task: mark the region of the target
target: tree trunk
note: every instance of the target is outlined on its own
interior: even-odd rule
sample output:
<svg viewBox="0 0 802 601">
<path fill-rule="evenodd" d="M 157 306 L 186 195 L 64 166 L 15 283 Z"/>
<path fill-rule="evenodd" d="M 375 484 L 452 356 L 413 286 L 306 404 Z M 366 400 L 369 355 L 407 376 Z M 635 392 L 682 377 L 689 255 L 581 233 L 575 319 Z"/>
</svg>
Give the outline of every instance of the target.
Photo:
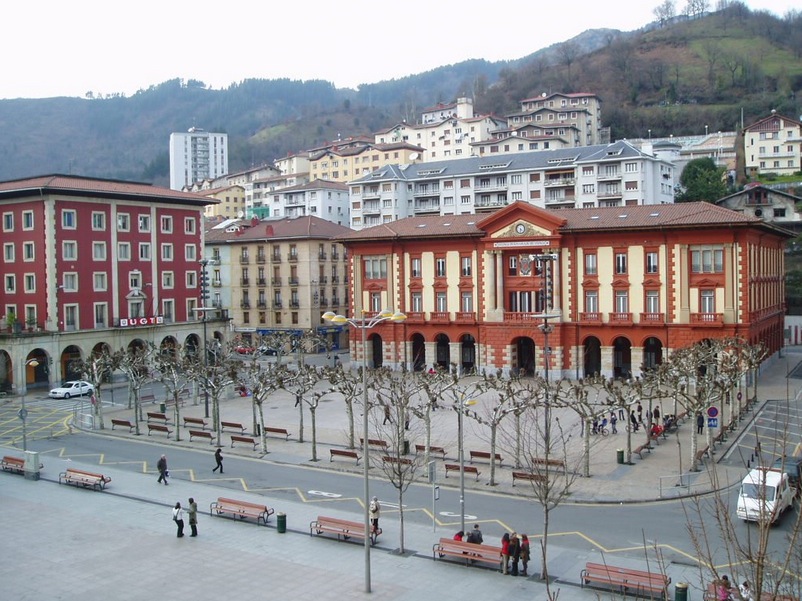
<svg viewBox="0 0 802 601">
<path fill-rule="evenodd" d="M 311 459 L 314 463 L 318 461 L 317 453 L 316 438 L 316 405 L 310 405 L 309 409 L 310 411 L 311 429 L 311 433 L 312 455 Z"/>
<path fill-rule="evenodd" d="M 304 415 L 303 400 L 301 394 L 297 392 L 296 397 L 296 402 L 299 409 L 299 438 L 298 442 L 303 444 L 304 440 Z"/>
</svg>

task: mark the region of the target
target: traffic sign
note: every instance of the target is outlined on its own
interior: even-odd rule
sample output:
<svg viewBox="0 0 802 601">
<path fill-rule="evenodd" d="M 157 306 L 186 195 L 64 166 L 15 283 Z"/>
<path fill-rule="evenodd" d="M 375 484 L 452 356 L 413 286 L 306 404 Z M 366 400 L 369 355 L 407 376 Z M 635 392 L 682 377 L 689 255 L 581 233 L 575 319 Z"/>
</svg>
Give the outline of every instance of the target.
<svg viewBox="0 0 802 601">
<path fill-rule="evenodd" d="M 712 418 L 708 418 L 707 424 L 708 428 L 717 428 L 718 426 L 718 418 L 714 418 L 710 417 Z"/>
<path fill-rule="evenodd" d="M 28 414 L 28 410 L 24 408 L 21 408 L 18 412 L 18 417 L 23 421 L 27 420 L 26 419 Z"/>
<path fill-rule="evenodd" d="M 718 408 L 714 406 L 712 406 L 707 409 L 707 414 L 709 418 L 715 418 L 718 416 L 719 412 Z"/>
</svg>

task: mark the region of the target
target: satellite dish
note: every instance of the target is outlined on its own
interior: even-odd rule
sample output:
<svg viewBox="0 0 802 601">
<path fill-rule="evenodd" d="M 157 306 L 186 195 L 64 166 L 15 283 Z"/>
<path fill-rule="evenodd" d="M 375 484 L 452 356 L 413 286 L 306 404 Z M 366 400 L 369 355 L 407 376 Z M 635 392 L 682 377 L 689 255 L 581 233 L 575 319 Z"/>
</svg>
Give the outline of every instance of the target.
<svg viewBox="0 0 802 601">
<path fill-rule="evenodd" d="M 245 215 L 244 211 L 240 211 L 238 214 L 238 218 L 241 219 L 245 217 Z"/>
<path fill-rule="evenodd" d="M 409 155 L 409 159 L 412 161 L 413 161 L 417 160 L 420 156 L 420 154 L 416 152 L 414 152 Z"/>
</svg>

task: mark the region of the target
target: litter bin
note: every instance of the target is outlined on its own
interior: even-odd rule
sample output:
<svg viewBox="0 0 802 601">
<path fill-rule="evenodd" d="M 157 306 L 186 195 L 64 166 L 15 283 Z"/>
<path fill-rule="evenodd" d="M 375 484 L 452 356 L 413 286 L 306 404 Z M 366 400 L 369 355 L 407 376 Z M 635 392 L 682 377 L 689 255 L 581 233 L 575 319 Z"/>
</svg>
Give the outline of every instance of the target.
<svg viewBox="0 0 802 601">
<path fill-rule="evenodd" d="M 161 414 L 162 413 L 166 413 L 166 404 L 163 402 L 161 402 L 159 406 Z"/>
<path fill-rule="evenodd" d="M 277 523 L 277 533 L 286 533 L 286 514 L 282 512 L 278 512 L 276 515 Z"/>
<path fill-rule="evenodd" d="M 687 601 L 688 597 L 688 584 L 683 582 L 678 582 L 675 586 L 675 601 Z"/>
<path fill-rule="evenodd" d="M 617 452 L 617 463 L 620 464 L 624 464 L 624 453 L 625 453 L 624 449 L 617 449 L 616 454 Z"/>
</svg>

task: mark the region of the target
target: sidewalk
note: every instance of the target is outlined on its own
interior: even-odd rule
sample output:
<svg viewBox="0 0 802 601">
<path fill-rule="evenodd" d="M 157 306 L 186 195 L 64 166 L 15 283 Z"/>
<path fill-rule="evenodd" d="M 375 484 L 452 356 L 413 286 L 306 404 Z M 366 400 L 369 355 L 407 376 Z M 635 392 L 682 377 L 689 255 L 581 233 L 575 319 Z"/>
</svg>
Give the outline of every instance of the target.
<svg viewBox="0 0 802 601">
<path fill-rule="evenodd" d="M 430 559 L 432 542 L 451 533 L 407 521 L 405 526 L 406 556 L 394 552 L 398 544 L 397 526 L 388 515 L 384 534 L 371 553 L 372 595 L 365 594 L 365 557 L 363 545 L 309 536 L 309 525 L 325 505 L 325 515 L 354 519 L 321 500 L 297 501 L 294 495 L 237 493 L 237 498 L 265 502 L 287 514 L 288 533 L 278 534 L 274 515 L 267 528 L 208 515 L 209 503 L 227 491 L 211 484 L 174 479 L 169 487 L 155 484 L 155 476 L 104 466 L 102 471 L 113 478 L 106 492 L 98 493 L 57 484 L 58 473 L 70 465 L 98 472 L 95 456 L 84 461 L 49 458 L 38 483 L 10 474 L 0 474 L 0 529 L 5 560 L 0 566 L 5 599 L 140 599 L 157 595 L 176 601 L 261 595 L 279 599 L 306 597 L 320 601 L 368 598 L 395 601 L 489 599 L 545 597 L 545 586 L 534 577 L 504 577 L 489 569 Z M 659 477 L 676 475 L 676 449 L 668 440 L 632 466 L 616 464 L 615 449 L 623 443 L 613 435 L 603 438 L 594 452 L 592 478 L 577 478 L 572 500 L 585 502 L 640 501 L 654 499 Z M 592 601 L 608 593 L 602 589 L 580 589 L 579 573 L 586 561 L 599 561 L 598 552 L 579 553 L 552 539 L 549 545 L 550 564 L 562 601 Z M 362 471 L 341 460 L 328 464 L 328 448 L 345 437 L 345 412 L 338 402 L 320 405 L 318 437 L 327 442 L 318 448 L 320 463 L 339 470 Z M 786 375 L 802 358 L 802 351 L 794 348 L 788 356 L 764 367 L 758 390 L 760 400 L 786 398 Z M 170 511 L 176 500 L 185 506 L 190 495 L 199 502 L 199 538 L 176 539 Z M 310 462 L 311 444 L 270 438 L 268 461 L 302 465 Z M 265 408 L 268 421 L 297 435 L 298 412 L 290 399 L 280 399 Z M 667 570 L 673 584 L 689 582 L 691 600 L 702 599 L 697 568 L 683 563 L 669 563 Z M 237 398 L 223 403 L 223 419 L 251 423 L 250 400 Z M 453 411 L 437 411 L 438 441 L 450 450 L 457 448 L 446 432 L 456 429 Z M 501 468 L 493 494 L 521 493 L 526 486 L 511 487 L 508 468 Z M 616 564 L 643 567 L 635 553 L 616 556 Z M 695 476 L 697 490 L 710 489 L 706 469 Z M 478 484 L 466 477 L 466 487 L 489 491 L 484 473 Z M 247 448 L 227 448 L 226 455 L 258 456 Z M 466 431 L 466 448 L 484 448 L 484 444 Z M 203 405 L 185 407 L 183 415 L 203 416 Z M 529 574 L 537 574 L 539 561 L 535 542 Z M 457 485 L 458 478 L 438 475 L 441 486 Z M 181 442 L 176 444 L 209 449 L 208 442 Z M 742 468 L 722 468 L 736 480 Z M 795 397 L 799 382 L 793 380 L 790 394 Z M 3 454 L 19 454 L 19 449 L 3 448 Z M 129 436 L 110 429 L 104 436 Z M 715 456 L 718 460 L 727 452 L 723 447 Z M 728 443 L 737 444 L 737 432 Z M 121 416 L 131 411 L 116 409 Z"/>
</svg>

